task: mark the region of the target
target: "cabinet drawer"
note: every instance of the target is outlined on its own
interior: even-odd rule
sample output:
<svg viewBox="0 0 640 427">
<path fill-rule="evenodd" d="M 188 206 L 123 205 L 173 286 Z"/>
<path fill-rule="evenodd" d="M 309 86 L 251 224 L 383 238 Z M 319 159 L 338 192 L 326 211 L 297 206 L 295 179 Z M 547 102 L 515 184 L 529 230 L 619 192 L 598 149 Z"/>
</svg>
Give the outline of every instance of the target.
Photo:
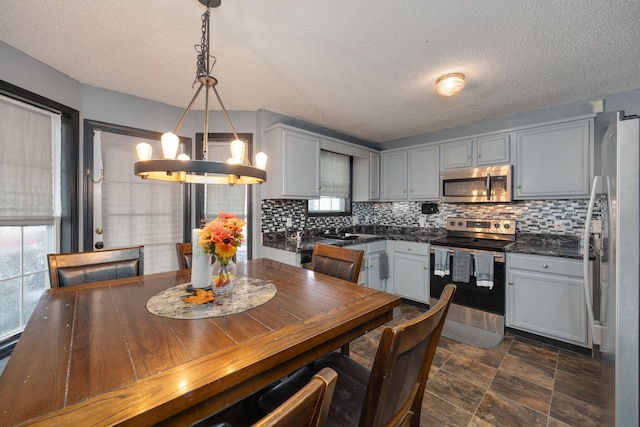
<svg viewBox="0 0 640 427">
<path fill-rule="evenodd" d="M 420 255 L 429 256 L 429 244 L 425 243 L 410 242 L 398 241 L 394 241 L 393 246 L 394 252 L 399 252 L 412 254 L 416 255 Z"/>
<path fill-rule="evenodd" d="M 573 276 L 582 278 L 583 274 L 583 266 L 582 262 L 576 260 L 561 258 L 531 255 L 517 254 L 508 254 L 507 257 L 510 268 L 515 269 L 527 270 L 542 273 L 569 276 Z"/>
<path fill-rule="evenodd" d="M 386 241 L 384 240 L 379 240 L 381 241 L 376 241 L 368 243 L 368 253 L 383 252 L 386 250 Z"/>
</svg>

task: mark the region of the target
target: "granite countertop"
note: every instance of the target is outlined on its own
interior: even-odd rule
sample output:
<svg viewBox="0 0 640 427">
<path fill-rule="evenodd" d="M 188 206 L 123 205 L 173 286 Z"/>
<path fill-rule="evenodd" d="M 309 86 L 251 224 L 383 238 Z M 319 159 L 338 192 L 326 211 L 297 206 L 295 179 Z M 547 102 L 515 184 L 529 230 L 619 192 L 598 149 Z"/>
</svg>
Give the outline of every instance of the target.
<svg viewBox="0 0 640 427">
<path fill-rule="evenodd" d="M 294 236 L 286 237 L 284 233 L 268 233 L 263 236 L 263 245 L 277 249 L 293 252 L 299 252 L 312 250 L 315 243 L 321 243 L 339 246 L 349 246 L 353 245 L 364 244 L 375 241 L 386 240 L 395 240 L 427 243 L 436 238 L 444 236 L 445 232 L 444 229 L 434 228 L 404 227 L 382 226 L 368 226 L 361 229 L 349 231 L 350 234 L 358 235 L 358 238 L 346 240 L 336 239 L 324 237 L 321 232 L 320 234 L 303 236 L 298 244 Z"/>
<path fill-rule="evenodd" d="M 311 251 L 315 242 L 340 246 L 347 246 L 361 244 L 381 240 L 409 241 L 423 243 L 429 243 L 433 240 L 445 235 L 446 231 L 442 228 L 399 227 L 388 226 L 367 226 L 357 230 L 353 230 L 349 232 L 358 235 L 358 239 L 348 240 L 329 239 L 320 234 L 303 236 L 299 244 L 294 237 L 286 237 L 284 233 L 266 233 L 263 237 L 263 245 L 274 248 L 294 252 Z M 515 242 L 505 248 L 506 253 L 517 253 L 578 259 L 583 258 L 579 248 L 579 237 L 547 234 L 519 233 Z M 590 253 L 590 259 L 595 259 L 594 255 Z"/>
<path fill-rule="evenodd" d="M 507 253 L 517 253 L 559 257 L 575 259 L 582 259 L 583 257 L 579 247 L 579 237 L 575 236 L 569 236 L 546 234 L 519 233 L 515 242 L 507 246 L 505 249 Z M 594 254 L 590 254 L 590 259 L 595 259 Z"/>
</svg>

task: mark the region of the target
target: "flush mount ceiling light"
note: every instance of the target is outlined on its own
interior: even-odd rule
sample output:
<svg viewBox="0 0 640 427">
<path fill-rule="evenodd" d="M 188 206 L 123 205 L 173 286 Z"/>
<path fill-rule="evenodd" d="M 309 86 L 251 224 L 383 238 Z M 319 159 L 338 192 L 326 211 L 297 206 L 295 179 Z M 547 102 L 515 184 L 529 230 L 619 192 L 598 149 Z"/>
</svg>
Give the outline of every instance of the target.
<svg viewBox="0 0 640 427">
<path fill-rule="evenodd" d="M 436 84 L 436 89 L 438 94 L 444 96 L 451 96 L 461 92 L 465 84 L 465 78 L 464 74 L 460 73 L 452 73 L 441 76 L 437 79 Z"/>
<path fill-rule="evenodd" d="M 152 179 L 185 183 L 220 184 L 258 184 L 266 181 L 266 169 L 267 156 L 263 153 L 257 153 L 255 160 L 256 167 L 252 166 L 245 155 L 245 143 L 239 139 L 236 131 L 216 89 L 217 79 L 210 74 L 216 59 L 209 54 L 210 26 L 210 8 L 215 8 L 221 4 L 221 0 L 197 0 L 208 8 L 202 16 L 202 31 L 201 44 L 196 46 L 197 56 L 197 69 L 196 80 L 200 85 L 190 103 L 183 114 L 173 132 L 164 133 L 161 139 L 163 152 L 160 160 L 151 160 L 152 150 L 150 145 L 145 143 L 138 144 L 136 148 L 138 161 L 134 163 L 134 174 L 144 179 Z M 231 156 L 226 163 L 207 161 L 209 97 L 210 90 L 214 93 L 218 101 L 235 138 L 230 145 Z M 203 145 L 203 160 L 190 160 L 186 154 L 181 154 L 176 157 L 179 141 L 177 134 L 185 119 L 203 88 L 205 88 L 204 134 Z"/>
</svg>

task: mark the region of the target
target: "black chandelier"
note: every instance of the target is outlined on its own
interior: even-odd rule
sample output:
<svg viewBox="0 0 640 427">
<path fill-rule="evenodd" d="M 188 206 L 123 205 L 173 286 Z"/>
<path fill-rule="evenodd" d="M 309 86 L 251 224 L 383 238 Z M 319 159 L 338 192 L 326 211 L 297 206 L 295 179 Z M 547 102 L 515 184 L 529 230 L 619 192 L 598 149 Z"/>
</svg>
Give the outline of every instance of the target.
<svg viewBox="0 0 640 427">
<path fill-rule="evenodd" d="M 209 53 L 210 29 L 210 8 L 220 6 L 222 0 L 197 0 L 207 8 L 202 17 L 202 31 L 201 44 L 195 47 L 198 52 L 196 78 L 193 84 L 200 83 L 191 101 L 179 121 L 173 132 L 164 133 L 161 139 L 163 153 L 159 160 L 151 160 L 152 150 L 151 146 L 146 143 L 138 144 L 136 148 L 138 161 L 134 163 L 134 174 L 144 179 L 151 179 L 184 183 L 219 184 L 259 184 L 266 181 L 266 169 L 267 156 L 263 153 L 256 154 L 254 168 L 245 154 L 245 143 L 240 140 L 227 111 L 216 88 L 218 80 L 210 74 L 216 59 L 211 63 L 212 57 Z M 214 93 L 236 140 L 230 143 L 231 156 L 226 163 L 207 161 L 209 97 L 210 91 Z M 179 130 L 203 88 L 205 88 L 204 137 L 203 144 L 203 160 L 192 160 L 185 154 L 176 155 L 178 150 L 179 140 L 177 134 Z"/>
</svg>

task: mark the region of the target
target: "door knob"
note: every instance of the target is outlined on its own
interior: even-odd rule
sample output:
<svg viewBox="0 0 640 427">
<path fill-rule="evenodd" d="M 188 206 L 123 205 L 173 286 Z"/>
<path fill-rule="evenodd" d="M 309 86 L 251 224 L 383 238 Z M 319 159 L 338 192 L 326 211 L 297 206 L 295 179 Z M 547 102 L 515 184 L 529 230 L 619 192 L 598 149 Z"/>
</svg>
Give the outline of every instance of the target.
<svg viewBox="0 0 640 427">
<path fill-rule="evenodd" d="M 103 228 L 101 227 L 97 227 L 95 231 L 97 235 L 98 234 L 100 235 L 103 234 Z"/>
<path fill-rule="evenodd" d="M 99 250 L 104 248 L 104 245 L 102 241 L 98 241 L 100 242 L 96 242 L 94 246 L 95 246 L 95 248 Z"/>
</svg>

